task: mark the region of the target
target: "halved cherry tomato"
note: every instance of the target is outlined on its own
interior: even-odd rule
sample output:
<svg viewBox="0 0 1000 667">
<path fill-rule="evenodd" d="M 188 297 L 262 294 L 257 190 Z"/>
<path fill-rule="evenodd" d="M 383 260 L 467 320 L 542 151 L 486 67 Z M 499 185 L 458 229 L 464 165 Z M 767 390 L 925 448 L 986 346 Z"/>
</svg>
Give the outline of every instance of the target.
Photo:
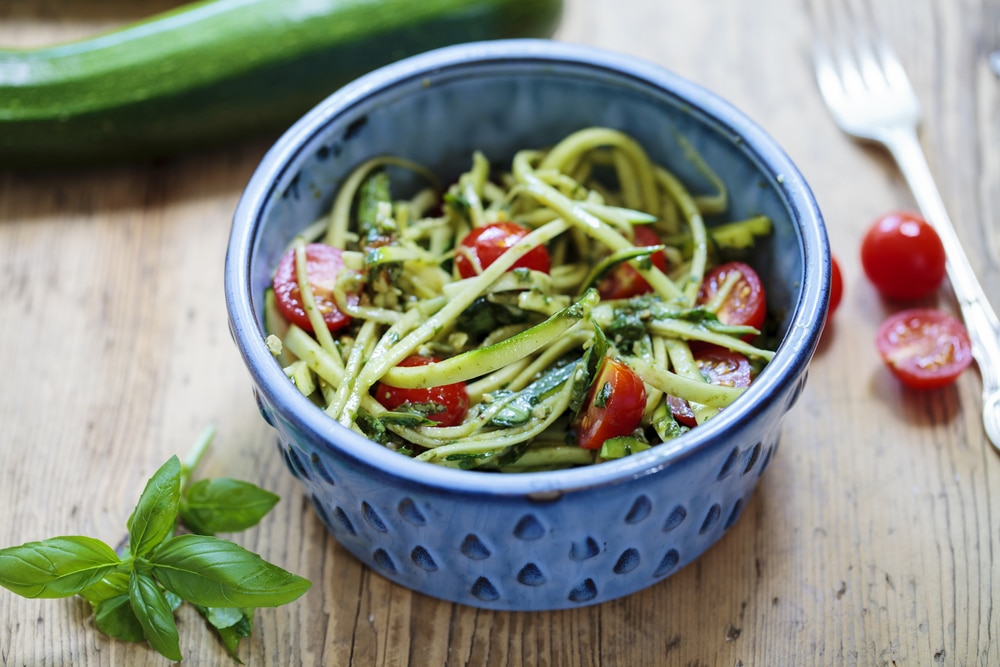
<svg viewBox="0 0 1000 667">
<path fill-rule="evenodd" d="M 755 270 L 745 263 L 739 262 L 729 262 L 718 266 L 707 273 L 698 296 L 698 303 L 703 304 L 711 300 L 732 272 L 739 272 L 741 275 L 716 313 L 720 322 L 730 325 L 748 325 L 760 330 L 763 326 L 766 315 L 766 294 L 760 279 Z"/>
<path fill-rule="evenodd" d="M 623 263 L 618 265 L 607 275 L 603 278 L 598 286 L 598 291 L 602 299 L 625 299 L 650 292 L 652 288 L 639 272 L 628 263 Z M 663 243 L 654 230 L 644 225 L 634 227 L 634 246 L 654 246 Z M 666 255 L 661 251 L 657 251 L 650 256 L 653 265 L 665 273 L 668 265 Z"/>
<path fill-rule="evenodd" d="M 454 426 L 460 424 L 467 414 L 469 399 L 464 381 L 450 384 L 426 388 L 400 388 L 382 383 L 378 384 L 375 391 L 375 399 L 389 410 L 395 410 L 404 405 L 417 409 L 425 416 L 443 426 Z M 427 365 L 440 360 L 432 357 L 413 355 L 402 360 L 398 365 L 406 367 Z"/>
<path fill-rule="evenodd" d="M 842 300 L 843 292 L 843 280 L 841 270 L 835 257 L 831 257 L 831 272 L 830 295 L 826 321 L 830 320 Z"/>
<path fill-rule="evenodd" d="M 746 356 L 723 347 L 712 345 L 706 345 L 694 350 L 694 358 L 702 374 L 710 383 L 715 385 L 739 388 L 748 387 L 751 381 L 751 366 Z"/>
<path fill-rule="evenodd" d="M 886 298 L 897 300 L 912 300 L 926 296 L 936 290 L 944 278 L 946 259 L 943 245 L 936 231 L 922 218 L 915 214 L 906 212 L 893 212 L 878 218 L 868 230 L 862 242 L 861 259 L 864 271 L 877 290 Z"/>
<path fill-rule="evenodd" d="M 603 362 L 596 379 L 591 386 L 582 409 L 573 424 L 573 431 L 580 446 L 586 449 L 599 449 L 607 439 L 631 434 L 639 425 L 645 410 L 646 396 L 645 386 L 638 374 L 622 361 L 607 357 Z"/>
<path fill-rule="evenodd" d="M 917 389 L 932 389 L 950 385 L 972 362 L 971 345 L 966 328 L 958 319 L 942 311 L 926 308 L 918 308 L 899 312 L 889 317 L 880 327 L 876 336 L 876 343 L 879 353 L 892 373 L 906 386 Z"/>
<path fill-rule="evenodd" d="M 334 291 L 337 275 L 343 266 L 342 250 L 322 243 L 314 243 L 306 245 L 306 274 L 317 305 L 330 331 L 336 331 L 348 325 L 352 318 L 338 309 L 334 299 Z M 287 320 L 305 330 L 312 332 L 313 328 L 304 309 L 296 271 L 295 250 L 291 249 L 283 256 L 277 268 L 273 281 L 273 287 L 278 309 Z M 348 302 L 356 303 L 359 298 L 355 295 L 348 295 Z"/>
<path fill-rule="evenodd" d="M 714 385 L 734 387 L 749 387 L 751 380 L 751 366 L 746 356 L 716 345 L 700 345 L 692 348 L 693 356 L 700 371 L 707 381 Z M 697 426 L 697 421 L 689 403 L 682 398 L 668 395 L 667 401 L 675 419 L 681 424 L 691 427 Z"/>
<path fill-rule="evenodd" d="M 680 424 L 692 428 L 698 424 L 694 413 L 688 401 L 682 398 L 672 395 L 666 395 L 667 404 L 671 411 L 673 418 Z"/>
<path fill-rule="evenodd" d="M 456 256 L 456 265 L 461 278 L 468 278 L 476 276 L 489 266 L 505 252 L 530 233 L 530 229 L 513 222 L 498 222 L 473 229 L 460 243 L 467 251 L 460 248 Z M 551 261 L 548 251 L 544 246 L 538 246 L 519 259 L 511 268 L 525 268 L 549 274 Z"/>
</svg>

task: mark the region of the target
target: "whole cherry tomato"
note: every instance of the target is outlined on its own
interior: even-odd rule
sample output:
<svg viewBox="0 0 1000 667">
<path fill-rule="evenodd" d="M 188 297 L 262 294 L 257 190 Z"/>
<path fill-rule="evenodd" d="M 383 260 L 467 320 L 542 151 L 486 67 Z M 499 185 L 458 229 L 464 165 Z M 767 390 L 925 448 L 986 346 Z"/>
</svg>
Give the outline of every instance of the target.
<svg viewBox="0 0 1000 667">
<path fill-rule="evenodd" d="M 443 426 L 454 426 L 460 424 L 467 414 L 469 399 L 464 381 L 450 384 L 425 388 L 398 388 L 381 382 L 376 386 L 375 395 L 376 400 L 389 410 L 395 410 L 404 405 L 418 411 L 429 419 Z M 403 367 L 420 366 L 436 363 L 439 359 L 432 357 L 413 355 L 402 360 L 398 365 Z"/>
<path fill-rule="evenodd" d="M 338 309 L 334 297 L 334 291 L 337 275 L 343 266 L 342 251 L 335 247 L 320 243 L 312 243 L 305 247 L 307 278 L 317 306 L 329 330 L 336 331 L 348 325 L 352 318 Z M 276 305 L 285 319 L 305 330 L 312 332 L 313 328 L 304 308 L 297 278 L 295 249 L 291 249 L 280 260 L 272 283 L 276 299 Z M 348 295 L 349 302 L 358 302 L 358 295 Z"/>
<path fill-rule="evenodd" d="M 714 345 L 699 345 L 692 348 L 694 359 L 702 375 L 712 384 L 733 387 L 749 387 L 751 380 L 751 366 L 747 357 L 739 353 Z M 697 423 L 693 410 L 687 401 L 679 397 L 668 395 L 667 401 L 675 419 L 684 426 L 695 427 Z"/>
<path fill-rule="evenodd" d="M 627 262 L 618 265 L 607 275 L 602 279 L 598 286 L 598 290 L 602 299 L 624 299 L 650 292 L 652 288 L 637 270 Z M 638 247 L 659 245 L 663 242 L 649 226 L 639 225 L 634 228 L 634 245 Z M 668 265 L 666 255 L 661 251 L 657 251 L 650 256 L 653 265 L 661 271 L 666 272 Z"/>
<path fill-rule="evenodd" d="M 826 321 L 829 321 L 840 304 L 843 296 L 843 280 L 841 270 L 835 257 L 831 257 L 831 272 L 830 295 Z"/>
<path fill-rule="evenodd" d="M 879 353 L 891 372 L 906 386 L 917 389 L 932 389 L 950 385 L 972 362 L 971 345 L 966 328 L 958 319 L 942 311 L 926 308 L 918 308 L 902 311 L 891 316 L 881 325 L 876 335 L 876 344 Z"/>
<path fill-rule="evenodd" d="M 870 281 L 885 298 L 897 300 L 913 300 L 926 296 L 937 289 L 945 275 L 946 258 L 944 248 L 938 235 L 931 225 L 918 215 L 906 212 L 893 212 L 878 218 L 868 230 L 862 242 L 861 253 L 862 266 Z"/>
<path fill-rule="evenodd" d="M 646 396 L 645 386 L 637 373 L 625 363 L 609 357 L 604 359 L 596 379 L 591 386 L 582 409 L 573 424 L 573 431 L 580 447 L 587 449 L 599 449 L 607 439 L 631 434 L 639 425 L 645 410 Z"/>
<path fill-rule="evenodd" d="M 460 249 L 456 256 L 456 265 L 461 278 L 470 278 L 476 276 L 489 266 L 505 252 L 530 233 L 530 229 L 513 222 L 497 222 L 473 229 L 460 243 L 466 250 Z M 511 268 L 525 268 L 549 274 L 551 261 L 548 251 L 544 246 L 538 246 L 519 259 Z"/>
<path fill-rule="evenodd" d="M 717 315 L 720 322 L 730 325 L 746 325 L 761 330 L 766 319 L 766 294 L 759 276 L 753 268 L 743 262 L 729 262 L 718 266 L 707 273 L 698 296 L 698 303 L 703 304 L 712 300 L 732 272 L 738 272 L 741 276 L 730 291 L 726 299 L 718 310 Z"/>
</svg>

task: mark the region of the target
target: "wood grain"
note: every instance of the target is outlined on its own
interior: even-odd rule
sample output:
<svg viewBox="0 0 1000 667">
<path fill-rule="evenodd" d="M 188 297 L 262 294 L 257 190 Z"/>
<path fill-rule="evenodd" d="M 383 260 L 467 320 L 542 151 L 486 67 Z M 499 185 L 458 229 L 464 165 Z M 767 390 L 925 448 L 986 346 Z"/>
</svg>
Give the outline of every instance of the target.
<svg viewBox="0 0 1000 667">
<path fill-rule="evenodd" d="M 498 613 L 451 605 L 398 588 L 360 565 L 328 536 L 275 453 L 272 434 L 258 416 L 246 372 L 228 335 L 221 275 L 231 216 L 241 190 L 273 137 L 155 164 L 58 173 L 0 173 L 0 546 L 65 534 L 86 534 L 115 543 L 147 476 L 172 453 L 184 453 L 205 424 L 214 424 L 220 433 L 199 474 L 247 478 L 283 496 L 264 523 L 237 541 L 315 582 L 312 591 L 292 605 L 258 612 L 255 632 L 240 654 L 249 665 L 485 665 L 566 667 L 692 665 L 999 665 L 1000 654 L 1000 456 L 988 446 L 979 421 L 979 375 L 971 369 L 951 388 L 925 395 L 900 389 L 881 367 L 871 341 L 882 318 L 898 306 L 882 302 L 863 278 L 857 256 L 860 236 L 876 215 L 914 202 L 885 152 L 853 143 L 833 126 L 816 93 L 808 62 L 809 28 L 804 5 L 795 0 L 665 3 L 658 0 L 568 0 L 558 39 L 622 51 L 656 62 L 719 93 L 754 118 L 785 147 L 815 190 L 846 277 L 846 297 L 812 365 L 807 389 L 784 425 L 782 445 L 743 516 L 725 537 L 696 562 L 650 589 L 600 606 L 548 613 Z M 875 9 L 919 90 L 926 116 L 922 139 L 945 200 L 987 292 L 1000 307 L 1000 80 L 988 69 L 987 54 L 1000 46 L 1000 5 L 994 0 L 879 0 Z M 0 665 L 162 665 L 167 661 L 143 645 L 127 645 L 98 634 L 80 600 L 24 600 L 0 589 Z M 162 0 L 108 4 L 95 11 L 19 0 L 0 6 L 0 44 L 28 45 L 68 38 L 175 4 Z M 190 665 L 232 665 L 194 613 L 179 614 L 183 652 Z M 944 289 L 928 303 L 954 308 Z"/>
</svg>

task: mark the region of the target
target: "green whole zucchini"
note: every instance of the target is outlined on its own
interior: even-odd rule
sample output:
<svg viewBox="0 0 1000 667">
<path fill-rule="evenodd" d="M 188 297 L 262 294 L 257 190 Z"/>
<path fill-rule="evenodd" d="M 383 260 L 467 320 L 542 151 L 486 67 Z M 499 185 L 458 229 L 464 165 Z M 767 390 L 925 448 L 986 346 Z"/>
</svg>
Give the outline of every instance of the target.
<svg viewBox="0 0 1000 667">
<path fill-rule="evenodd" d="M 282 130 L 335 89 L 368 71 L 410 55 L 454 43 L 498 38 L 551 36 L 562 12 L 562 0 L 208 0 L 189 4 L 99 36 L 72 43 L 36 49 L 0 51 L 0 168 L 47 167 L 166 157 L 187 150 Z"/>
</svg>

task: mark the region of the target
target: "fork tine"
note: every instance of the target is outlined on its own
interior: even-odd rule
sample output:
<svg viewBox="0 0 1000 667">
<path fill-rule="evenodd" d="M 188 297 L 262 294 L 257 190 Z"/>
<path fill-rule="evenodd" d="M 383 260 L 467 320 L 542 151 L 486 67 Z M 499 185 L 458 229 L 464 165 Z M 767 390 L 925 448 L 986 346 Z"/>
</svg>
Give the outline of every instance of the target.
<svg viewBox="0 0 1000 667">
<path fill-rule="evenodd" d="M 842 26 L 843 14 L 833 6 L 838 0 L 809 0 L 809 13 L 814 37 L 813 42 L 813 57 L 815 73 L 822 93 L 829 103 L 840 101 L 864 90 L 864 84 L 853 61 L 853 57 L 844 36 L 850 32 Z"/>
<path fill-rule="evenodd" d="M 844 93 L 842 83 L 833 55 L 828 45 L 829 39 L 826 35 L 826 22 L 819 15 L 822 9 L 816 6 L 822 3 L 822 0 L 807 0 L 808 14 L 814 39 L 812 41 L 812 55 L 815 75 L 822 94 L 828 101 L 842 99 Z"/>
<path fill-rule="evenodd" d="M 859 67 L 863 81 L 870 90 L 877 90 L 882 89 L 890 83 L 881 65 L 879 51 L 887 47 L 884 40 L 876 26 L 870 2 L 859 0 L 853 3 L 849 0 L 844 0 L 846 18 L 846 22 L 851 23 L 850 32 L 853 36 L 853 46 L 855 54 L 855 59 Z"/>
<path fill-rule="evenodd" d="M 870 78 L 872 87 L 883 85 L 909 96 L 915 98 L 915 93 L 903 66 L 890 45 L 883 32 L 878 27 L 871 0 L 858 0 L 861 6 L 858 12 L 861 16 L 860 25 L 857 30 L 859 35 L 858 44 L 859 51 L 864 50 L 867 59 L 866 68 L 869 72 L 865 76 L 867 82 Z"/>
<path fill-rule="evenodd" d="M 904 99 L 919 114 L 919 107 L 914 90 L 901 63 L 892 50 L 882 32 L 877 25 L 871 0 L 806 0 L 813 36 L 813 60 L 820 89 L 829 104 L 836 102 L 844 103 L 849 99 L 859 100 L 868 95 L 895 95 Z"/>
<path fill-rule="evenodd" d="M 829 80 L 828 86 L 832 86 L 834 77 L 843 94 L 850 96 L 861 93 L 873 83 L 868 80 L 872 74 L 865 71 L 866 59 L 870 59 L 870 55 L 865 53 L 864 47 L 858 43 L 858 37 L 854 12 L 849 0 L 811 0 L 809 5 L 814 41 L 814 64 L 818 70 L 817 75 Z"/>
<path fill-rule="evenodd" d="M 882 74 L 890 86 L 906 92 L 910 95 L 916 97 L 908 76 L 901 62 L 891 47 L 883 32 L 875 28 L 876 24 L 870 3 L 867 3 L 868 24 L 872 27 L 870 34 L 874 51 L 881 65 Z"/>
<path fill-rule="evenodd" d="M 844 89 L 848 94 L 861 92 L 865 87 L 866 83 L 858 66 L 859 62 L 858 54 L 852 47 L 856 31 L 853 25 L 853 19 L 848 0 L 829 0 L 826 4 L 829 22 L 832 34 L 832 47 L 836 64 Z"/>
</svg>

